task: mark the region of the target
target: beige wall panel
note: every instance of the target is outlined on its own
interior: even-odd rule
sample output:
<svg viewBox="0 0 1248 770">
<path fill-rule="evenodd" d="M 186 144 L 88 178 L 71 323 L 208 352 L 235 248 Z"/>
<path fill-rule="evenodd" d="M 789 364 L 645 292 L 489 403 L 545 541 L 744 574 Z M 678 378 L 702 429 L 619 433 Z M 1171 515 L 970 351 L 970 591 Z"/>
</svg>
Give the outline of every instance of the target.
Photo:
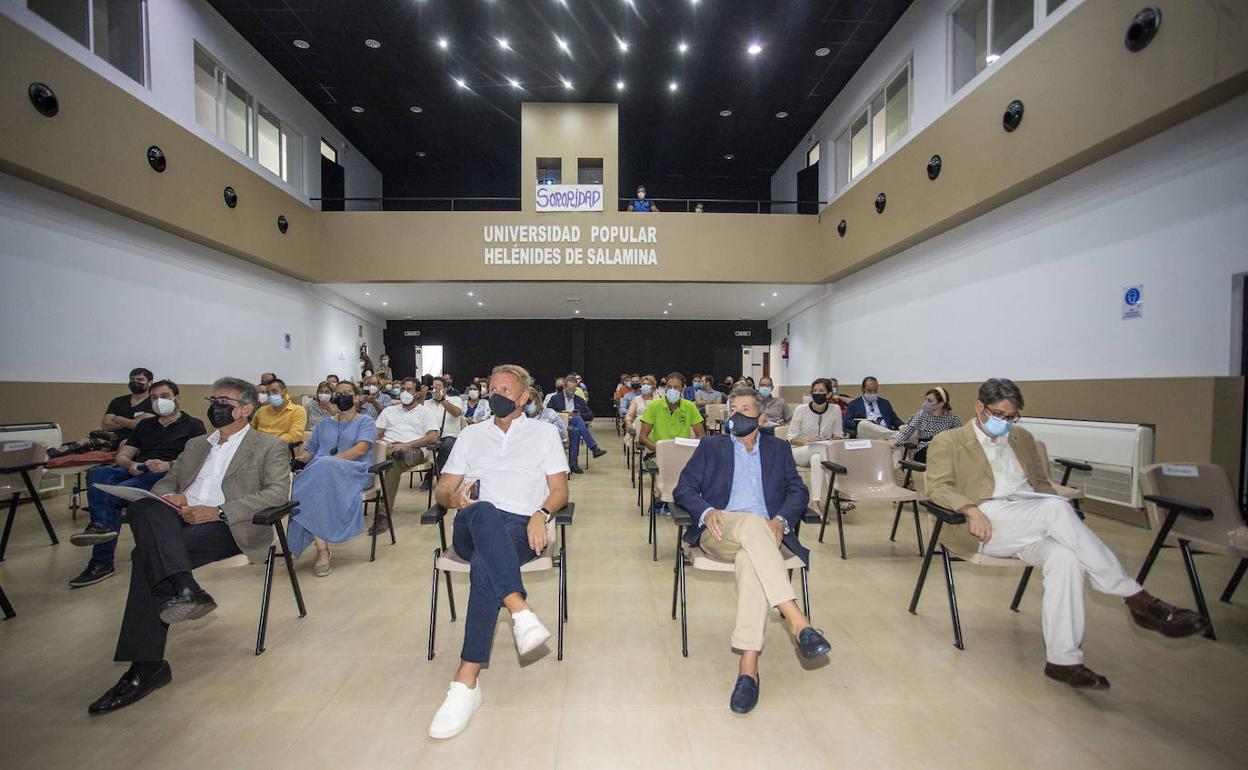
<svg viewBox="0 0 1248 770">
<path fill-rule="evenodd" d="M 199 138 L 1 15 L 0 43 L 4 64 L 0 69 L 0 169 L 50 187 L 203 244 L 302 279 L 316 280 L 315 211 Z M 60 113 L 51 119 L 40 115 L 29 102 L 26 89 L 33 80 L 47 83 L 57 93 Z M 166 172 L 157 174 L 147 164 L 146 151 L 153 144 L 161 147 L 169 161 Z M 223 188 L 232 185 L 239 195 L 239 207 L 230 210 L 223 201 Z M 283 237 L 275 222 L 284 213 L 291 226 Z"/>
<path fill-rule="evenodd" d="M 562 161 L 562 184 L 577 184 L 578 159 L 582 157 L 601 157 L 603 163 L 604 211 L 615 211 L 618 206 L 618 104 L 577 104 L 524 102 L 521 106 L 521 156 L 520 167 L 521 211 L 535 213 L 535 172 L 537 157 L 560 157 Z"/>
<path fill-rule="evenodd" d="M 1248 69 L 1248 9 L 1248 4 L 1237 0 L 1201 0 L 1218 15 L 1218 33 L 1215 77 L 1220 80 L 1229 78 Z"/>
</svg>

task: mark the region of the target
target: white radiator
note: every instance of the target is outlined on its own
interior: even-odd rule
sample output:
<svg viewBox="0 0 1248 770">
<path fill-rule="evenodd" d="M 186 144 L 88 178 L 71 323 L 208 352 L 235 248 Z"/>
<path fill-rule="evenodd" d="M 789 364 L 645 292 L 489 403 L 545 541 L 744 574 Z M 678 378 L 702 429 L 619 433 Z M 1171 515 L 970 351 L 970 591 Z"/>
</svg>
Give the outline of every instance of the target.
<svg viewBox="0 0 1248 770">
<path fill-rule="evenodd" d="M 1058 457 L 1084 462 L 1094 466 L 1090 473 L 1073 471 L 1069 484 L 1082 489 L 1086 497 L 1138 509 L 1144 507 L 1137 480 L 1139 469 L 1154 462 L 1154 433 L 1151 427 L 1136 424 L 1026 417 L 1019 422 L 1039 440 L 1045 442 L 1051 465 L 1050 476 L 1058 482 L 1065 469 L 1052 461 Z"/>
<path fill-rule="evenodd" d="M 54 423 L 28 423 L 19 424 L 0 425 L 0 445 L 11 442 L 33 441 L 41 443 L 45 448 L 52 448 L 60 446 L 62 442 L 62 437 L 60 426 Z M 40 474 L 39 491 L 41 495 L 46 492 L 59 491 L 64 487 L 64 477 L 59 475 Z"/>
</svg>

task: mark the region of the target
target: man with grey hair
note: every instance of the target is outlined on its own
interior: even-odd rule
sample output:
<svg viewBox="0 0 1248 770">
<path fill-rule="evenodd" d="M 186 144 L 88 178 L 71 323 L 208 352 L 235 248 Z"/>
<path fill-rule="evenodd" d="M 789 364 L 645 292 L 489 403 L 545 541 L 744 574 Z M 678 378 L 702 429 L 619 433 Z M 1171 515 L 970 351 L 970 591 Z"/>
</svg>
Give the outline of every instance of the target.
<svg viewBox="0 0 1248 770">
<path fill-rule="evenodd" d="M 269 527 L 252 523 L 255 513 L 287 502 L 289 485 L 289 454 L 286 444 L 277 437 L 251 430 L 249 422 L 258 402 L 257 390 L 250 382 L 226 376 L 216 381 L 208 401 L 207 419 L 216 430 L 211 435 L 192 438 L 164 477 L 151 490 L 164 500 L 143 499 L 129 505 L 128 513 L 135 544 L 128 597 L 114 660 L 131 662 L 131 667 L 112 688 L 88 707 L 91 714 L 104 714 L 132 704 L 172 680 L 170 665 L 163 659 L 168 625 L 200 618 L 216 609 L 214 600 L 191 576 L 194 568 L 244 552 L 253 563 L 264 560 L 273 537 Z"/>
<path fill-rule="evenodd" d="M 1077 515 L 1067 499 L 1056 494 L 1031 433 L 1017 425 L 1024 403 L 1022 392 L 1010 379 L 989 379 L 979 387 L 975 420 L 960 428 L 938 433 L 928 448 L 926 478 L 927 494 L 933 503 L 966 516 L 966 531 L 959 525 L 945 537 L 954 549 L 1001 558 L 1015 558 L 1044 570 L 1042 629 L 1047 651 L 1044 675 L 1076 688 L 1109 689 L 1109 680 L 1083 665 L 1084 575 L 1088 575 L 1095 590 L 1123 598 L 1134 623 L 1174 639 L 1204 632 L 1208 623 L 1199 613 L 1174 607 L 1150 595 L 1124 571 L 1114 554 Z"/>
<path fill-rule="evenodd" d="M 759 430 L 768 422 L 757 390 L 738 386 L 729 396 L 728 434 L 702 438 L 682 472 L 673 494 L 677 505 L 686 510 L 697 523 L 686 530 L 685 541 L 690 547 L 699 547 L 714 559 L 735 564 L 738 615 L 730 645 L 741 652 L 737 681 L 730 699 L 730 708 L 737 713 L 748 713 L 756 705 L 760 692 L 758 662 L 770 608 L 777 607 L 795 641 L 800 656 L 807 659 L 827 655 L 831 645 L 799 609 L 781 551 L 781 545 L 808 564 L 809 552 L 797 540 L 797 529 L 808 501 L 808 492 L 800 477 L 787 442 Z"/>
</svg>

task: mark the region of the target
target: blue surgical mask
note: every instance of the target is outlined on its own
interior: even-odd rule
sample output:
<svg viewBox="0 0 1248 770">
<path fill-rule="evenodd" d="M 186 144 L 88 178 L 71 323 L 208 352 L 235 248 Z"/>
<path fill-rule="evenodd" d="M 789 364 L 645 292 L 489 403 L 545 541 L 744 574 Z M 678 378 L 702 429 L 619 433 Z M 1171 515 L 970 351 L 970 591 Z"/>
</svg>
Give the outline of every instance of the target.
<svg viewBox="0 0 1248 770">
<path fill-rule="evenodd" d="M 762 386 L 758 389 L 760 395 L 764 398 L 769 398 L 772 393 L 772 387 L 768 386 Z"/>
<path fill-rule="evenodd" d="M 535 415 L 537 410 L 536 403 L 530 402 L 525 404 L 524 409 L 525 414 L 529 416 Z"/>
<path fill-rule="evenodd" d="M 878 394 L 874 393 L 864 393 L 862 397 L 865 403 L 871 404 L 875 404 L 878 398 Z"/>
<path fill-rule="evenodd" d="M 982 426 L 986 434 L 992 437 L 997 438 L 1003 436 L 1009 432 L 1013 424 L 1005 420 L 994 415 L 990 415 L 987 420 L 982 420 Z"/>
<path fill-rule="evenodd" d="M 696 390 L 702 390 L 703 386 L 701 382 L 695 382 L 692 387 Z"/>
<path fill-rule="evenodd" d="M 643 395 L 648 395 L 652 393 L 653 387 L 649 384 L 642 384 L 640 387 L 640 393 Z"/>
<path fill-rule="evenodd" d="M 284 399 L 281 394 L 271 394 L 268 398 L 269 404 L 275 407 L 282 405 Z"/>
<path fill-rule="evenodd" d="M 681 400 L 682 395 L 680 391 L 674 388 L 670 388 L 666 390 L 665 396 L 669 403 L 675 404 Z"/>
</svg>

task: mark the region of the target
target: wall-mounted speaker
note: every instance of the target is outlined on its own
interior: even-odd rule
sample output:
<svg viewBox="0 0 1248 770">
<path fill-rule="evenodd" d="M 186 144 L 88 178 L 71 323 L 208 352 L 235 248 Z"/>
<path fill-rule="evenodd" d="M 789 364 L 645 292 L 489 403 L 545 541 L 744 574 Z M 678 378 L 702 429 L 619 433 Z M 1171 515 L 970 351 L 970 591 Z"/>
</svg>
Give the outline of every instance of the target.
<svg viewBox="0 0 1248 770">
<path fill-rule="evenodd" d="M 286 234 L 288 227 L 288 222 L 287 218 L 283 215 L 279 215 L 277 219 L 277 226 L 281 234 Z"/>
<path fill-rule="evenodd" d="M 840 237 L 844 237 L 846 233 L 847 229 L 847 223 L 845 219 L 839 221 L 837 228 L 837 232 Z"/>
<path fill-rule="evenodd" d="M 53 117 L 59 113 L 59 101 L 52 89 L 47 85 L 41 82 L 32 82 L 28 88 L 28 96 L 35 109 L 41 114 L 47 117 Z"/>
<path fill-rule="evenodd" d="M 886 194 L 882 192 L 877 195 L 874 203 L 877 214 L 882 214 L 885 209 L 887 202 Z"/>
<path fill-rule="evenodd" d="M 929 180 L 935 180 L 940 174 L 942 166 L 942 157 L 938 154 L 934 154 L 929 160 L 926 169 Z"/>
<path fill-rule="evenodd" d="M 148 148 L 146 155 L 148 163 L 154 171 L 160 173 L 166 170 L 167 166 L 167 160 L 162 150 L 157 146 L 153 145 Z"/>
<path fill-rule="evenodd" d="M 228 186 L 224 188 L 223 194 L 224 200 L 227 206 L 232 209 L 236 207 L 238 202 L 238 195 L 232 186 Z"/>
<path fill-rule="evenodd" d="M 1137 52 L 1148 46 L 1155 36 L 1160 26 L 1161 20 L 1161 10 L 1156 7 L 1146 7 L 1138 12 L 1131 21 L 1125 33 L 1124 45 L 1129 52 Z"/>
<path fill-rule="evenodd" d="M 1024 111 L 1024 105 L 1022 101 L 1016 99 L 1010 102 L 1005 111 L 1002 119 L 1003 127 L 1006 132 L 1012 132 L 1017 129 L 1023 119 Z"/>
</svg>

